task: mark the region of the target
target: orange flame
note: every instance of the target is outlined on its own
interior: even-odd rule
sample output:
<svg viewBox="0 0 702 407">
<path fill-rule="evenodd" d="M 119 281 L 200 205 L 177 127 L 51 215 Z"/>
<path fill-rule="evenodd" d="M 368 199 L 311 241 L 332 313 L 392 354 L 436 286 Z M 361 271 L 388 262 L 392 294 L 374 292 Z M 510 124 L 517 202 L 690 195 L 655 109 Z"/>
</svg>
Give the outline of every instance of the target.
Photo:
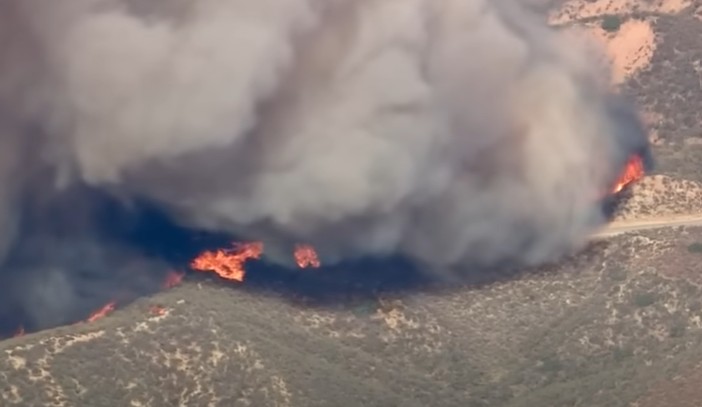
<svg viewBox="0 0 702 407">
<path fill-rule="evenodd" d="M 169 289 L 174 287 L 180 284 L 181 283 L 185 273 L 172 271 L 167 275 L 165 280 L 163 284 L 163 288 L 165 289 Z"/>
<path fill-rule="evenodd" d="M 85 321 L 86 322 L 91 323 L 96 321 L 104 317 L 110 313 L 115 310 L 116 304 L 115 302 L 109 302 L 103 306 L 99 309 L 93 312 Z"/>
<path fill-rule="evenodd" d="M 150 308 L 150 312 L 152 315 L 159 316 L 165 315 L 166 311 L 165 307 L 158 305 L 154 305 Z"/>
<path fill-rule="evenodd" d="M 13 337 L 20 337 L 25 335 L 25 331 L 24 326 L 20 325 L 13 335 Z"/>
<path fill-rule="evenodd" d="M 304 244 L 296 245 L 294 253 L 295 260 L 297 264 L 300 268 L 307 268 L 309 267 L 316 268 L 320 267 L 321 263 L 315 250 L 312 246 Z"/>
<path fill-rule="evenodd" d="M 622 191 L 626 187 L 642 178 L 645 174 L 643 162 L 642 158 L 637 155 L 632 155 L 627 162 L 627 163 L 613 187 L 611 191 L 612 194 L 616 194 Z"/>
<path fill-rule="evenodd" d="M 242 282 L 245 276 L 244 263 L 250 259 L 259 259 L 263 252 L 263 242 L 251 242 L 249 243 L 235 243 L 231 249 L 222 249 L 214 251 L 205 251 L 192 261 L 190 265 L 195 271 L 210 271 L 214 272 L 222 278 Z"/>
</svg>

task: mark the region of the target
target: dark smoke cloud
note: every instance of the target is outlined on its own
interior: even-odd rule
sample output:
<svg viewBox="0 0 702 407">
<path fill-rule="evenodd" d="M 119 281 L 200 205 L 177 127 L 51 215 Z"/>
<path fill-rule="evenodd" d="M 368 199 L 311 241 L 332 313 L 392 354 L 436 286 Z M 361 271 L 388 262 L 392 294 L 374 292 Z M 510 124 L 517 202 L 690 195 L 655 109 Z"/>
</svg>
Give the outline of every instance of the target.
<svg viewBox="0 0 702 407">
<path fill-rule="evenodd" d="M 288 264 L 294 242 L 313 243 L 326 263 L 360 256 L 398 254 L 435 268 L 513 260 L 531 265 L 577 248 L 604 219 L 598 202 L 633 149 L 646 149 L 645 135 L 631 107 L 607 91 L 607 80 L 587 49 L 550 30 L 514 0 L 7 0 L 0 4 L 0 109 L 2 116 L 0 144 L 0 256 L 17 241 L 18 219 L 46 217 L 44 208 L 75 185 L 97 188 L 127 203 L 137 199 L 154 203 L 180 224 L 265 241 L 269 261 Z M 70 224 L 83 215 L 74 213 Z"/>
</svg>

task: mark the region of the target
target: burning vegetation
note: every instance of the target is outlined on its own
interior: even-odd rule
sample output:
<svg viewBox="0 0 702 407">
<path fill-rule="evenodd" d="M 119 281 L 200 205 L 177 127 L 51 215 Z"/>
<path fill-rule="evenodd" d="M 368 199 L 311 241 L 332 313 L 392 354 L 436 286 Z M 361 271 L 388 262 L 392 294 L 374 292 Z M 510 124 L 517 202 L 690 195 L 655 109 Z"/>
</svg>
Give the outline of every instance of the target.
<svg viewBox="0 0 702 407">
<path fill-rule="evenodd" d="M 211 273 L 221 279 L 243 283 L 246 277 L 246 266 L 249 261 L 260 260 L 264 255 L 265 250 L 263 242 L 232 242 L 229 247 L 203 250 L 189 261 L 189 269 L 194 272 L 201 273 Z M 645 175 L 645 167 L 641 155 L 634 154 L 629 158 L 608 195 L 614 197 Z M 316 268 L 322 267 L 317 252 L 313 246 L 308 244 L 296 244 L 292 255 L 296 264 L 299 269 Z M 92 323 L 112 313 L 118 306 L 118 301 L 112 300 L 92 312 L 82 322 Z M 180 271 L 171 271 L 166 274 L 161 287 L 167 290 L 175 287 L 181 283 L 187 273 Z M 149 311 L 151 315 L 160 316 L 167 312 L 165 308 L 155 304 Z M 25 326 L 19 326 L 11 336 L 20 336 L 25 335 Z"/>
<path fill-rule="evenodd" d="M 113 301 L 106 304 L 97 310 L 90 314 L 90 316 L 84 322 L 90 323 L 94 322 L 106 316 L 115 310 L 117 304 Z"/>
<path fill-rule="evenodd" d="M 638 155 L 632 155 L 627 162 L 619 177 L 615 183 L 611 191 L 612 195 L 618 194 L 627 187 L 639 180 L 645 175 L 645 168 L 642 157 Z"/>
<path fill-rule="evenodd" d="M 233 242 L 230 247 L 211 250 L 204 250 L 189 262 L 190 270 L 201 273 L 212 273 L 222 279 L 240 282 L 244 282 L 246 275 L 246 265 L 248 261 L 261 259 L 264 254 L 264 244 L 260 242 Z M 615 196 L 640 179 L 645 175 L 645 169 L 642 157 L 634 154 L 628 160 L 608 195 Z M 308 244 L 296 244 L 292 254 L 297 265 L 300 269 L 321 267 L 321 263 L 315 248 Z M 111 301 L 92 312 L 83 322 L 92 323 L 112 313 L 118 306 L 117 301 Z M 180 284 L 185 276 L 184 272 L 170 271 L 166 276 L 162 285 L 162 289 L 170 289 Z M 166 314 L 166 308 L 155 304 L 149 309 L 152 315 L 160 316 Z M 25 334 L 24 326 L 19 326 L 12 336 L 21 336 Z"/>
<path fill-rule="evenodd" d="M 205 251 L 194 259 L 190 264 L 191 268 L 196 271 L 207 272 L 212 272 L 224 279 L 243 282 L 246 274 L 244 264 L 251 259 L 260 259 L 264 251 L 264 246 L 262 242 L 255 242 L 241 243 L 237 242 L 232 244 L 232 248 L 221 249 L 210 251 Z M 317 254 L 313 246 L 301 244 L 296 246 L 293 256 L 299 268 L 316 268 L 320 267 L 320 262 Z"/>
<path fill-rule="evenodd" d="M 321 264 L 317 254 L 314 248 L 310 245 L 300 244 L 295 247 L 294 257 L 298 267 L 303 268 L 318 268 Z"/>
<path fill-rule="evenodd" d="M 256 2 L 226 1 L 206 1 L 194 8 L 190 2 L 154 1 L 147 7 L 132 7 L 128 0 L 105 0 L 105 8 L 80 0 L 42 1 L 8 0 L 0 3 L 0 85 L 0 172 L 0 326 L 8 336 L 22 323 L 27 332 L 72 322 L 97 319 L 131 300 L 179 284 L 186 270 L 237 282 L 246 282 L 246 263 L 263 258 L 272 266 L 312 269 L 360 258 L 399 257 L 426 270 L 457 271 L 476 264 L 488 266 L 508 261 L 530 265 L 550 261 L 573 249 L 606 220 L 593 194 L 609 193 L 613 164 L 601 159 L 648 149 L 646 133 L 631 103 L 611 93 L 586 50 L 577 58 L 573 43 L 529 17 L 520 1 L 495 2 L 478 0 L 478 7 L 463 0 L 401 2 L 362 0 L 319 1 L 293 0 L 278 8 Z M 131 206 L 146 205 L 191 236 L 204 230 L 227 239 L 201 246 L 192 242 L 176 248 L 167 232 L 151 239 L 129 229 L 138 222 Z M 648 156 L 633 157 L 610 193 L 615 195 L 641 176 Z M 109 195 L 109 222 L 98 223 L 88 209 L 108 207 L 84 190 Z"/>
<path fill-rule="evenodd" d="M 190 262 L 190 269 L 195 272 L 204 273 L 212 273 L 221 279 L 239 282 L 244 282 L 246 274 L 245 266 L 248 261 L 261 259 L 264 252 L 264 245 L 260 242 L 233 242 L 230 247 L 213 250 L 204 250 Z M 303 244 L 297 244 L 293 256 L 297 265 L 300 269 L 309 268 L 318 268 L 322 265 L 315 250 L 311 245 Z M 118 306 L 118 301 L 112 300 L 90 313 L 82 322 L 92 323 L 112 313 Z M 185 276 L 184 272 L 170 271 L 166 276 L 162 285 L 162 289 L 170 289 L 180 284 Z M 151 315 L 160 316 L 166 314 L 166 309 L 160 305 L 155 305 L 150 308 Z M 12 336 L 16 337 L 25 335 L 24 326 L 19 326 Z"/>
<path fill-rule="evenodd" d="M 242 282 L 245 276 L 244 263 L 250 259 L 259 259 L 263 253 L 263 244 L 259 242 L 251 243 L 234 243 L 232 248 L 228 249 L 221 249 L 213 251 L 206 251 L 193 260 L 190 265 L 193 270 L 207 272 L 212 272 L 224 279 L 232 280 Z"/>
</svg>

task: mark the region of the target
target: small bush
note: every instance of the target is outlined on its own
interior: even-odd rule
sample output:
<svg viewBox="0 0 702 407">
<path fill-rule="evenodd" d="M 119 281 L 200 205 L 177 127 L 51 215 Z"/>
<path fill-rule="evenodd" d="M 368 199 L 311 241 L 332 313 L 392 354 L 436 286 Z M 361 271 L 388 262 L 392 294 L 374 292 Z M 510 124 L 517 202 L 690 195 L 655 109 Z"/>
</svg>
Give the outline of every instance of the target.
<svg viewBox="0 0 702 407">
<path fill-rule="evenodd" d="M 607 15 L 602 19 L 601 26 L 605 31 L 610 32 L 617 32 L 620 28 L 622 23 L 621 18 L 615 15 Z"/>
<path fill-rule="evenodd" d="M 670 328 L 669 334 L 671 338 L 679 338 L 684 336 L 686 332 L 687 328 L 687 325 L 685 321 L 679 320 L 674 323 Z"/>
<path fill-rule="evenodd" d="M 379 309 L 378 304 L 373 301 L 369 300 L 355 306 L 352 311 L 357 317 L 366 316 L 372 315 L 374 313 Z"/>
<path fill-rule="evenodd" d="M 612 270 L 608 275 L 612 281 L 618 282 L 625 281 L 627 278 L 627 272 L 623 267 L 619 266 L 618 266 Z"/>
<path fill-rule="evenodd" d="M 646 307 L 652 305 L 656 302 L 656 297 L 654 293 L 648 292 L 644 292 L 646 293 L 639 293 L 635 295 L 634 300 L 634 304 L 639 307 Z"/>
<path fill-rule="evenodd" d="M 618 347 L 616 348 L 615 348 L 612 355 L 614 360 L 617 362 L 622 362 L 625 360 L 634 356 L 634 352 L 632 348 L 628 347 Z"/>
<path fill-rule="evenodd" d="M 539 369 L 545 373 L 549 373 L 554 374 L 564 369 L 564 365 L 557 356 L 553 355 L 548 356 L 542 360 L 542 363 Z"/>
<path fill-rule="evenodd" d="M 702 243 L 698 242 L 694 242 L 696 243 L 689 244 L 687 248 L 689 253 L 702 253 Z"/>
</svg>

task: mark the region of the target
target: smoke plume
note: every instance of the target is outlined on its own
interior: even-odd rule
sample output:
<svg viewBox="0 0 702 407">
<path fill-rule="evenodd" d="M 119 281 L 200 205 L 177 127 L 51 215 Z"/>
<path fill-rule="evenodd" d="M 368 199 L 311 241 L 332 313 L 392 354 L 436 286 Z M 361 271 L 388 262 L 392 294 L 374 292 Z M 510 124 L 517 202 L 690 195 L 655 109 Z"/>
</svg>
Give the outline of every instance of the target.
<svg viewBox="0 0 702 407">
<path fill-rule="evenodd" d="M 608 80 L 587 49 L 551 30 L 517 0 L 5 0 L 0 6 L 0 256 L 8 255 L 26 223 L 38 230 L 59 218 L 71 228 L 93 232 L 94 226 L 75 227 L 91 211 L 76 204 L 90 195 L 71 191 L 87 188 L 101 191 L 127 206 L 136 200 L 147 201 L 185 227 L 229 233 L 242 239 L 263 240 L 268 260 L 287 265 L 294 243 L 312 243 L 325 264 L 362 256 L 402 255 L 429 267 L 447 268 L 509 260 L 533 265 L 578 247 L 604 220 L 599 201 L 633 150 L 647 150 L 645 134 L 628 104 L 608 91 Z M 62 200 L 64 211 L 47 215 L 47 208 Z"/>
</svg>

